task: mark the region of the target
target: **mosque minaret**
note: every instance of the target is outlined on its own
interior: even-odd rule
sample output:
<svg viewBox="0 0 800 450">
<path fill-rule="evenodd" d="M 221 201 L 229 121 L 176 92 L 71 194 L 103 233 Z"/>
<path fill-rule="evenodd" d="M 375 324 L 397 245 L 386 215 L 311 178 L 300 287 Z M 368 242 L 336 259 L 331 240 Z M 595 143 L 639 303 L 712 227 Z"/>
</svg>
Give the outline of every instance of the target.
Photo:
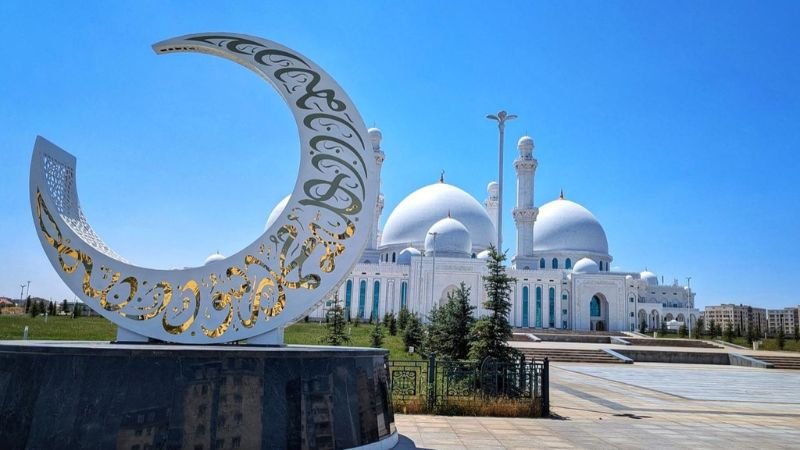
<svg viewBox="0 0 800 450">
<path fill-rule="evenodd" d="M 512 212 L 517 231 L 517 245 L 516 254 L 511 263 L 515 268 L 528 269 L 535 267 L 534 248 L 534 225 L 539 211 L 534 205 L 534 178 L 538 162 L 533 156 L 534 143 L 532 137 L 524 136 L 519 139 L 517 146 L 520 155 L 514 162 L 517 178 L 517 203 Z"/>
<path fill-rule="evenodd" d="M 534 140 L 524 135 L 517 143 L 518 156 L 514 162 L 517 177 L 516 204 L 511 212 L 516 224 L 517 246 L 507 273 L 516 280 L 510 292 L 511 308 L 508 320 L 516 327 L 627 331 L 638 329 L 643 322 L 650 330 L 672 320 L 693 322 L 700 314 L 694 307 L 695 293 L 683 286 L 659 284 L 657 276 L 646 270 L 642 272 L 612 271 L 609 263 L 613 261 L 604 229 L 596 217 L 582 205 L 561 195 L 537 207 L 534 203 L 536 160 L 533 156 Z M 470 193 L 446 182 L 443 177 L 410 193 L 395 206 L 380 229 L 378 223 L 383 210 L 384 198 L 380 193 L 375 209 L 375 219 L 368 244 L 358 263 L 336 291 L 350 320 L 380 319 L 385 313 L 397 313 L 404 308 L 426 320 L 432 309 L 446 303 L 448 294 L 464 283 L 472 290 L 471 302 L 478 317 L 484 314 L 483 303 L 486 299 L 483 283 L 489 246 L 496 245 L 499 217 L 499 184 L 493 181 L 487 185 L 488 197 L 482 205 Z M 382 133 L 378 128 L 370 128 L 369 137 L 376 163 L 381 167 L 385 157 L 381 147 Z M 288 201 L 288 195 L 274 209 L 267 220 L 267 227 L 281 214 Z M 311 317 L 323 319 L 327 310 L 324 302 L 310 313 Z"/>
<path fill-rule="evenodd" d="M 367 246 L 362 256 L 372 261 L 378 261 L 379 255 L 378 247 L 380 231 L 379 230 L 379 222 L 384 206 L 384 194 L 379 192 L 374 214 L 375 215 Z M 375 160 L 378 167 L 378 173 L 379 175 L 385 158 L 385 154 L 381 148 L 382 134 L 379 128 L 369 128 L 368 133 Z"/>
</svg>

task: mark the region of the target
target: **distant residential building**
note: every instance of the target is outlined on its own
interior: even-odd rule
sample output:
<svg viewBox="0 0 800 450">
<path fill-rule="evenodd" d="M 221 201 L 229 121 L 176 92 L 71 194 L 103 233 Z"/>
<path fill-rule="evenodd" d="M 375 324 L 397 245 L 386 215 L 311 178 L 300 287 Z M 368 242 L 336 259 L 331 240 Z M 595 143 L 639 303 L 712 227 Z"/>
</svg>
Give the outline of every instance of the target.
<svg viewBox="0 0 800 450">
<path fill-rule="evenodd" d="M 730 324 L 735 333 L 745 335 L 752 326 L 753 332 L 762 332 L 766 331 L 768 326 L 766 309 L 762 308 L 754 307 L 747 305 L 724 304 L 715 306 L 705 306 L 704 317 L 705 326 L 709 327 L 712 321 L 723 329 Z"/>
<path fill-rule="evenodd" d="M 788 308 L 769 310 L 767 311 L 768 319 L 768 333 L 773 336 L 777 334 L 780 327 L 782 326 L 785 335 L 794 336 L 795 325 L 800 323 L 800 307 L 788 307 Z"/>
</svg>

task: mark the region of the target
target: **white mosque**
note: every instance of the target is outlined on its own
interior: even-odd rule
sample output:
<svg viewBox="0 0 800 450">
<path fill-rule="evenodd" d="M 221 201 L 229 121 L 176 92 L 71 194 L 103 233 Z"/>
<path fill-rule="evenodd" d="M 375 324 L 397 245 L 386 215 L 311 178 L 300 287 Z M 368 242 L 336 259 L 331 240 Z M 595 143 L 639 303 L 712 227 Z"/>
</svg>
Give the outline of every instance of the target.
<svg viewBox="0 0 800 450">
<path fill-rule="evenodd" d="M 694 307 L 694 294 L 684 286 L 660 284 L 656 275 L 647 271 L 636 273 L 610 271 L 612 259 L 603 227 L 588 209 L 562 196 L 539 207 L 534 206 L 534 179 L 538 161 L 533 157 L 534 141 L 525 135 L 517 143 L 519 154 L 514 163 L 517 180 L 517 201 L 512 213 L 516 225 L 517 245 L 508 273 L 517 280 L 511 294 L 512 304 L 510 320 L 514 327 L 609 331 L 634 331 L 643 320 L 649 329 L 659 328 L 662 321 L 694 322 L 700 314 Z M 425 318 L 432 308 L 447 301 L 447 294 L 463 282 L 470 287 L 477 317 L 486 313 L 482 306 L 486 296 L 483 286 L 489 244 L 497 243 L 498 183 L 488 183 L 488 196 L 483 204 L 462 189 L 446 183 L 442 177 L 439 182 L 417 189 L 400 202 L 388 217 L 381 231 L 378 224 L 384 203 L 382 193 L 376 205 L 374 228 L 360 261 L 339 288 L 339 297 L 352 320 L 366 320 L 405 308 Z M 373 127 L 369 133 L 377 164 L 382 165 L 385 155 L 381 148 L 382 133 Z M 288 200 L 288 195 L 274 208 L 267 221 L 267 227 L 280 215 Z M 310 317 L 323 318 L 331 302 L 323 302 Z"/>
</svg>

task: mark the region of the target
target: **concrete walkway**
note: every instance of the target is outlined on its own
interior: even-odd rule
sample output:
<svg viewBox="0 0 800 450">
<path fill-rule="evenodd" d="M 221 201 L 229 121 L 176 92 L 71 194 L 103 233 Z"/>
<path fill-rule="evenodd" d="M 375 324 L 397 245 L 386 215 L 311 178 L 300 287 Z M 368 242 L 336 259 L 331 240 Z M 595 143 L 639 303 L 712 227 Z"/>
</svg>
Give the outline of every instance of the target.
<svg viewBox="0 0 800 450">
<path fill-rule="evenodd" d="M 691 448 L 695 449 L 742 448 L 799 448 L 800 442 L 800 371 L 755 369 L 745 367 L 638 363 L 634 365 L 552 363 L 551 368 L 551 401 L 555 419 L 522 419 L 396 415 L 396 423 L 401 436 L 397 449 L 429 448 L 434 449 L 597 448 Z"/>
</svg>

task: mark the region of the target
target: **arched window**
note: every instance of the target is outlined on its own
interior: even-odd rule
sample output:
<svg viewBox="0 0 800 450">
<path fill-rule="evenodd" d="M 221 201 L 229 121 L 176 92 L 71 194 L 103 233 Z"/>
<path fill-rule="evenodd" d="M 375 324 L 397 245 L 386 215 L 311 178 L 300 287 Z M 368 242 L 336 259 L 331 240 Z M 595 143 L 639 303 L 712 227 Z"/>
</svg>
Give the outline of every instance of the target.
<svg viewBox="0 0 800 450">
<path fill-rule="evenodd" d="M 598 265 L 599 267 L 599 271 L 603 271 L 603 261 L 599 261 Z"/>
<path fill-rule="evenodd" d="M 372 305 L 371 318 L 374 320 L 378 319 L 379 307 L 380 283 L 380 282 L 376 280 L 373 286 L 373 300 Z"/>
<path fill-rule="evenodd" d="M 400 298 L 400 305 L 401 309 L 406 308 L 407 306 L 407 290 L 408 284 L 405 280 L 401 283 Z"/>
<path fill-rule="evenodd" d="M 526 285 L 522 290 L 522 327 L 529 327 L 529 289 Z"/>
<path fill-rule="evenodd" d="M 543 269 L 546 267 L 545 259 L 544 258 L 540 258 L 539 266 L 542 270 Z"/>
<path fill-rule="evenodd" d="M 549 290 L 549 327 L 554 329 L 555 325 L 555 288 L 551 287 Z"/>
<path fill-rule="evenodd" d="M 601 304 L 600 300 L 597 296 L 593 296 L 590 303 L 590 315 L 593 317 L 597 317 L 601 316 Z"/>
<path fill-rule="evenodd" d="M 571 269 L 572 267 L 572 263 L 570 258 L 567 258 L 565 261 L 565 269 Z"/>
<path fill-rule="evenodd" d="M 536 287 L 536 308 L 535 315 L 536 319 L 535 321 L 535 325 L 538 329 L 542 327 L 542 287 Z M 542 258 L 542 264 L 544 261 Z"/>
<path fill-rule="evenodd" d="M 553 258 L 552 261 L 552 269 L 558 269 L 558 262 L 557 258 Z"/>
<path fill-rule="evenodd" d="M 359 290 L 358 316 L 359 319 L 363 319 L 365 316 L 365 310 L 366 290 L 367 284 L 365 280 L 360 281 Z"/>
<path fill-rule="evenodd" d="M 395 263 L 396 261 L 396 254 L 394 251 L 392 254 L 392 262 Z"/>
<path fill-rule="evenodd" d="M 351 317 L 350 314 L 352 298 L 353 283 L 352 280 L 347 280 L 346 284 L 345 297 L 345 317 L 349 319 Z"/>
</svg>

